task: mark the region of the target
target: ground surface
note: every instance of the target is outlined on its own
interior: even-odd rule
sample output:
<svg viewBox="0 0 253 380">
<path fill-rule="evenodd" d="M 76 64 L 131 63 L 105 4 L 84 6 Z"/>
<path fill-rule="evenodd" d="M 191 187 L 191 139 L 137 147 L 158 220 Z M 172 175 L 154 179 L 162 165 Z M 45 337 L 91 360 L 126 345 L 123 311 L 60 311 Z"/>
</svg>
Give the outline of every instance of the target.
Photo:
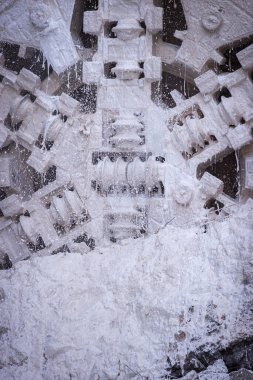
<svg viewBox="0 0 253 380">
<path fill-rule="evenodd" d="M 120 379 L 138 379 L 137 373 L 155 380 L 165 373 L 167 354 L 172 362 L 183 361 L 188 352 L 203 344 L 225 345 L 234 338 L 248 336 L 251 318 L 243 312 L 245 304 L 250 298 L 250 284 L 245 279 L 245 265 L 247 261 L 247 247 L 242 251 L 244 228 L 235 227 L 238 221 L 232 217 L 229 221 L 210 224 L 205 233 L 203 228 L 181 229 L 169 226 L 157 235 L 118 245 L 112 250 L 109 246 L 85 255 L 70 253 L 35 259 L 18 263 L 15 268 L 1 273 L 2 298 L 1 307 L 2 334 L 0 379 L 84 379 L 116 379 L 120 372 Z M 237 228 L 237 238 L 233 232 Z"/>
</svg>

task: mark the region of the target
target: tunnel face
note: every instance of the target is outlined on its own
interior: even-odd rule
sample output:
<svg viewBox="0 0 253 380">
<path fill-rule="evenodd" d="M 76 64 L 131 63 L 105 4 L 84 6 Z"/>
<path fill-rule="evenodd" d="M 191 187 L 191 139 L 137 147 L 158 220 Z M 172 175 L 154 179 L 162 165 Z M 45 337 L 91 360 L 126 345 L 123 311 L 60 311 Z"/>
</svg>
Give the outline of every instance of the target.
<svg viewBox="0 0 253 380">
<path fill-rule="evenodd" d="M 248 112 L 250 82 L 248 64 L 251 46 L 251 35 L 239 38 L 240 32 L 230 43 L 224 29 L 224 40 L 220 43 L 218 32 L 222 33 L 227 14 L 225 8 L 221 7 L 215 11 L 200 9 L 195 34 L 192 28 L 194 24 L 189 4 L 178 0 L 157 2 L 145 6 L 136 0 L 127 5 L 123 0 L 117 3 L 113 1 L 107 6 L 94 1 L 73 2 L 66 8 L 56 8 L 55 12 L 64 19 L 69 32 L 64 41 L 48 34 L 46 26 L 38 21 L 40 17 L 54 23 L 53 8 L 47 5 L 34 5 L 30 11 L 30 27 L 34 28 L 33 47 L 9 40 L 1 42 L 2 61 L 1 82 L 8 99 L 5 106 L 2 151 L 9 157 L 4 170 L 12 170 L 6 180 L 9 187 L 1 189 L 6 205 L 9 196 L 21 191 L 22 198 L 26 200 L 42 189 L 45 193 L 50 185 L 56 187 L 64 172 L 68 175 L 81 178 L 100 200 L 105 220 L 110 220 L 110 211 L 116 221 L 114 209 L 118 199 L 123 204 L 119 208 L 132 226 L 132 232 L 139 228 L 133 221 L 138 209 L 146 211 L 136 219 L 145 218 L 146 234 L 155 232 L 149 219 L 156 211 L 158 220 L 164 218 L 163 212 L 157 211 L 158 202 L 169 202 L 168 220 L 173 218 L 172 212 L 180 214 L 182 205 L 186 207 L 183 193 L 187 194 L 186 222 L 190 215 L 190 203 L 195 204 L 201 213 L 207 204 L 214 201 L 224 203 L 218 199 L 223 193 L 237 201 L 242 194 L 250 194 L 251 190 L 246 185 L 247 179 L 244 155 L 251 152 L 251 136 Z M 59 65 L 50 54 L 57 54 L 56 43 L 70 46 L 69 38 L 74 41 L 75 63 L 64 68 L 70 58 L 63 54 L 58 57 L 62 61 Z M 58 209 L 53 212 L 57 233 L 61 230 L 67 232 L 65 223 L 69 224 L 70 237 L 78 223 L 64 220 Z M 16 154 L 14 140 L 24 154 L 25 171 L 20 169 L 13 171 L 11 161 Z M 202 41 L 209 41 L 210 47 L 216 37 L 219 48 L 210 58 Z M 45 45 L 45 40 L 52 48 L 49 54 L 34 47 L 38 43 Z M 82 198 L 87 196 L 78 190 L 79 183 L 66 183 Z M 16 175 L 23 184 L 21 190 L 11 183 Z M 18 214 L 11 215 L 17 223 L 25 210 L 19 208 Z M 50 212 L 53 194 L 49 193 L 46 203 Z M 108 232 L 101 221 L 101 234 L 105 239 Z M 86 162 L 82 170 L 76 168 L 79 160 Z M 17 82 L 16 87 L 10 87 L 7 81 Z M 242 108 L 238 107 L 238 103 L 243 97 L 244 101 Z M 197 189 L 193 184 L 195 179 L 199 180 Z M 73 16 L 63 16 L 69 10 Z M 31 183 L 29 189 L 25 184 L 26 180 Z M 198 58 L 198 51 L 202 51 L 202 58 Z M 48 250 L 46 243 L 41 249 Z"/>
<path fill-rule="evenodd" d="M 3 309 L 0 336 L 1 343 L 0 378 L 27 380 L 40 376 L 46 379 L 175 379 L 221 377 L 226 380 L 252 375 L 252 214 L 253 204 L 252 27 L 252 12 L 247 1 L 181 0 L 54 0 L 0 1 L 0 283 L 0 302 Z"/>
</svg>

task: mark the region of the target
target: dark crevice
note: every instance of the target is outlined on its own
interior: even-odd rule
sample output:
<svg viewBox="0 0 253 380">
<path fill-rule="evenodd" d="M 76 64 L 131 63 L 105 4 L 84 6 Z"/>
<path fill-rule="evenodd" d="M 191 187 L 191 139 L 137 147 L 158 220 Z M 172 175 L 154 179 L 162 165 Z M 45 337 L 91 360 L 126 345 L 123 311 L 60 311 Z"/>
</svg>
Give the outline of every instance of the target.
<svg viewBox="0 0 253 380">
<path fill-rule="evenodd" d="M 115 22 L 106 22 L 104 26 L 104 33 L 105 37 L 110 38 L 115 38 L 117 37 L 115 33 L 112 30 L 112 28 L 116 26 L 117 24 L 116 20 Z"/>
<path fill-rule="evenodd" d="M 175 37 L 174 36 L 175 31 L 178 30 L 182 31 L 187 29 L 187 25 L 182 5 L 180 0 L 163 0 L 164 15 L 163 18 L 163 41 L 180 46 L 182 41 Z"/>
<path fill-rule="evenodd" d="M 87 11 L 94 11 L 98 9 L 98 1 L 94 0 L 88 0 L 84 1 L 80 0 L 76 0 L 72 19 L 71 24 L 71 31 L 74 36 L 79 36 L 84 48 L 96 50 L 97 48 L 97 36 L 88 34 L 83 32 L 83 13 Z"/>
<path fill-rule="evenodd" d="M 239 370 L 243 368 L 250 370 L 253 370 L 253 337 L 248 337 L 248 338 L 231 342 L 228 347 L 223 349 L 215 348 L 214 345 L 200 346 L 194 352 L 190 352 L 186 357 L 182 368 L 179 363 L 172 364 L 168 356 L 167 361 L 168 366 L 166 370 L 170 373 L 162 378 L 166 379 L 179 379 L 181 378 L 191 371 L 195 371 L 200 373 L 206 370 L 208 366 L 213 365 L 216 360 L 223 359 L 229 373 Z"/>
<path fill-rule="evenodd" d="M 28 247 L 31 251 L 36 252 L 41 250 L 45 248 L 46 246 L 42 238 L 42 237 L 39 236 L 36 241 L 36 244 L 31 243 L 33 242 L 28 242 Z"/>
<path fill-rule="evenodd" d="M 232 96 L 229 90 L 225 87 L 222 88 L 214 94 L 214 98 L 218 104 L 221 102 L 221 98 L 224 97 L 228 98 Z"/>
<path fill-rule="evenodd" d="M 74 243 L 75 243 L 79 244 L 83 242 L 92 250 L 96 249 L 95 248 L 95 240 L 92 238 L 88 238 L 87 234 L 85 233 L 77 237 L 74 241 Z"/>
<path fill-rule="evenodd" d="M 225 205 L 221 202 L 215 199 L 212 198 L 210 199 L 205 203 L 204 208 L 209 209 L 209 210 L 212 209 L 215 214 L 219 215 L 219 214 L 224 206 Z"/>
<path fill-rule="evenodd" d="M 105 78 L 110 79 L 114 79 L 116 78 L 116 74 L 114 73 L 112 73 L 112 69 L 117 66 L 115 65 L 118 63 L 114 62 L 108 62 L 110 63 L 105 63 L 104 66 L 104 74 Z"/>
<path fill-rule="evenodd" d="M 18 56 L 19 50 L 19 45 L 7 43 L 0 43 L 0 49 L 4 55 L 5 61 L 5 65 L 4 63 L 5 68 L 14 72 L 18 74 L 23 67 L 40 77 L 41 80 L 43 80 L 53 71 L 51 65 L 48 69 L 48 65 L 44 58 L 42 53 L 38 50 L 30 48 L 26 48 L 26 55 L 24 58 Z"/>
<path fill-rule="evenodd" d="M 156 103 L 161 104 L 161 103 L 165 106 L 171 108 L 175 108 L 176 104 L 170 93 L 172 90 L 176 90 L 182 94 L 183 94 L 185 98 L 189 98 L 195 95 L 199 92 L 198 88 L 189 82 L 182 78 L 176 76 L 170 73 L 163 71 L 162 74 L 162 78 L 161 82 L 156 82 L 152 84 L 152 100 Z"/>
<path fill-rule="evenodd" d="M 29 95 L 31 101 L 34 102 L 35 102 L 36 98 L 37 97 L 28 91 L 26 90 L 21 90 L 20 93 L 20 95 L 24 97 L 24 96 Z"/>
<path fill-rule="evenodd" d="M 56 166 L 52 165 L 54 166 L 49 167 L 46 173 L 45 174 L 43 183 L 44 185 L 45 186 L 52 182 L 54 182 L 56 179 Z"/>
<path fill-rule="evenodd" d="M 222 159 L 222 161 L 217 161 L 219 162 L 214 163 L 207 168 L 206 171 L 223 181 L 224 185 L 224 193 L 228 195 L 233 198 L 236 198 L 238 194 L 238 182 L 237 161 L 236 154 L 237 153 L 233 152 L 232 153 Z"/>
<path fill-rule="evenodd" d="M 69 95 L 80 102 L 81 106 L 81 111 L 88 114 L 89 113 L 94 113 L 96 112 L 97 92 L 97 86 L 95 85 L 88 85 L 84 84 L 82 85 L 76 89 L 70 92 L 69 91 Z"/>
<path fill-rule="evenodd" d="M 84 11 L 88 11 L 97 10 L 99 5 L 99 0 L 85 0 L 83 1 L 84 5 Z"/>
<path fill-rule="evenodd" d="M 86 11 L 93 11 L 98 9 L 98 0 L 76 0 L 75 3 L 72 20 L 71 23 L 71 31 L 78 34 L 83 30 L 83 13 Z"/>
<path fill-rule="evenodd" d="M 12 263 L 8 256 L 9 255 L 3 255 L 5 256 L 1 259 L 0 264 L 0 270 L 6 270 L 12 268 Z"/>
<path fill-rule="evenodd" d="M 84 48 L 96 50 L 97 46 L 97 40 L 98 42 L 97 36 L 86 33 L 85 34 L 82 30 L 79 35 L 80 37 Z"/>
<path fill-rule="evenodd" d="M 241 65 L 236 55 L 237 53 L 246 48 L 253 43 L 253 37 L 249 37 L 237 42 L 233 42 L 232 46 L 220 49 L 221 54 L 225 57 L 225 61 L 222 65 L 215 64 L 213 69 L 217 72 L 233 72 L 241 68 Z"/>
<path fill-rule="evenodd" d="M 1 189 L 0 190 L 0 201 L 5 200 L 3 199 L 7 198 L 7 195 L 5 191 Z"/>
<path fill-rule="evenodd" d="M 52 255 L 55 255 L 59 253 L 66 252 L 70 253 L 70 250 L 67 245 L 64 245 L 60 247 L 52 252 Z"/>
</svg>

